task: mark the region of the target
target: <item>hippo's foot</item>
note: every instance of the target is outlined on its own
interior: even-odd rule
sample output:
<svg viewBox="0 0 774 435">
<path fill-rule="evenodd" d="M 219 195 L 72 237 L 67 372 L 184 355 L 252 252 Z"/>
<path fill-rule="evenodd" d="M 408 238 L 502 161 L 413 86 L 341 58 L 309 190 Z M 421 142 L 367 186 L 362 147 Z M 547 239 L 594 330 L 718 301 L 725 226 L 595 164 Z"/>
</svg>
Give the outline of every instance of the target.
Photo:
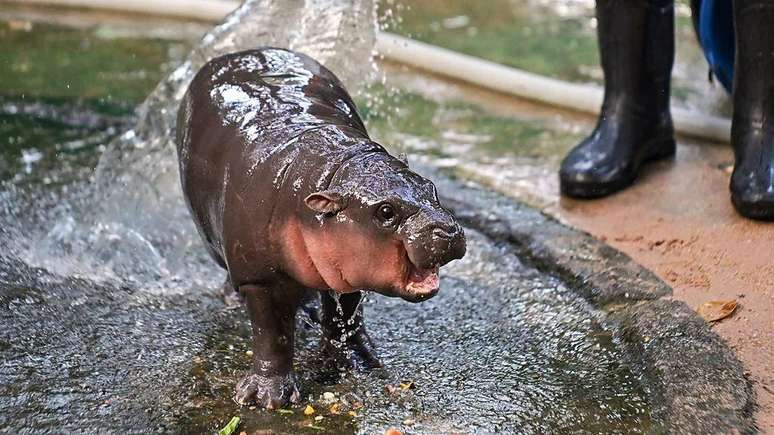
<svg viewBox="0 0 774 435">
<path fill-rule="evenodd" d="M 300 399 L 300 394 L 298 389 L 295 375 L 292 373 L 282 376 L 268 376 L 252 373 L 241 380 L 236 387 L 236 393 L 233 400 L 241 406 L 252 405 L 260 406 L 266 409 L 278 409 L 290 403 L 298 403 Z"/>
<path fill-rule="evenodd" d="M 337 337 L 323 338 L 323 353 L 331 360 L 335 363 L 338 368 L 347 369 L 353 369 L 363 372 L 384 366 L 383 365 L 377 354 L 373 343 L 364 328 L 361 327 L 355 334 L 344 339 Z"/>
</svg>

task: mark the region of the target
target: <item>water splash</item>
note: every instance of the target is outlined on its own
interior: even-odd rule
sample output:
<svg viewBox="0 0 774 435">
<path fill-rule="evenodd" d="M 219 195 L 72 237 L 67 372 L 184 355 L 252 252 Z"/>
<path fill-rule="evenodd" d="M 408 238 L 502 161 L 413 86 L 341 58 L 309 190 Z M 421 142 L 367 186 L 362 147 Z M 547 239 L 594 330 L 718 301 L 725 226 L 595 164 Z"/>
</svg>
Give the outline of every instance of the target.
<svg viewBox="0 0 774 435">
<path fill-rule="evenodd" d="M 183 201 L 178 179 L 177 160 L 174 143 L 177 107 L 190 81 L 202 65 L 212 58 L 228 53 L 264 46 L 285 47 L 302 52 L 318 60 L 338 75 L 352 93 L 357 93 L 367 81 L 377 76 L 372 54 L 377 24 L 373 0 L 247 0 L 220 24 L 207 33 L 182 64 L 160 83 L 139 108 L 137 125 L 108 144 L 99 162 L 91 185 L 83 186 L 81 194 L 76 197 L 70 196 L 63 205 L 56 205 L 39 226 L 46 229 L 36 235 L 20 229 L 14 237 L 20 256 L 31 265 L 45 268 L 62 276 L 86 276 L 94 280 L 121 280 L 161 289 L 175 288 L 184 278 L 188 280 L 193 270 L 213 270 L 194 274 L 200 280 L 193 285 L 216 285 L 219 273 L 207 259 Z"/>
</svg>

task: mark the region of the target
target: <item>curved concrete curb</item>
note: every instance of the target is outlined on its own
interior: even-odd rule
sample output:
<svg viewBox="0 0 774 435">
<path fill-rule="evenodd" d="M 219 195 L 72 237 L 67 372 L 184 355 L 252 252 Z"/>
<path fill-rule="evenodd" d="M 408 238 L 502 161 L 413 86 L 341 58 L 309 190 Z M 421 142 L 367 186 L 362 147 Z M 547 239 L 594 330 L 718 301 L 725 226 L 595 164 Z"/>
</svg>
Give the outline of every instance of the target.
<svg viewBox="0 0 774 435">
<path fill-rule="evenodd" d="M 683 302 L 662 299 L 631 305 L 609 314 L 617 326 L 617 336 L 628 349 L 648 388 L 653 415 L 670 433 L 703 434 L 756 433 L 753 417 L 755 402 L 752 387 L 733 351 L 707 325 L 702 319 Z"/>
<path fill-rule="evenodd" d="M 601 242 L 588 234 L 568 227 L 530 207 L 499 194 L 469 184 L 465 185 L 436 174 L 433 177 L 440 192 L 455 192 L 455 198 L 444 197 L 445 204 L 452 209 L 460 220 L 490 237 L 510 244 L 520 257 L 539 269 L 555 275 L 576 289 L 595 306 L 602 308 L 608 305 L 654 299 L 672 294 L 671 288 L 649 271 L 632 260 L 626 255 Z"/>
<path fill-rule="evenodd" d="M 588 234 L 568 227 L 534 209 L 514 200 L 474 185 L 449 178 L 426 166 L 420 166 L 419 171 L 429 175 L 437 185 L 439 192 L 454 192 L 454 198 L 441 196 L 444 202 L 463 223 L 500 242 L 507 243 L 518 256 L 541 271 L 553 274 L 580 292 L 587 301 L 604 312 L 619 342 L 627 349 L 631 364 L 641 376 L 648 393 L 653 416 L 659 425 L 653 433 L 703 434 L 712 433 L 756 433 L 753 415 L 755 400 L 753 389 L 734 353 L 686 303 L 661 298 L 671 295 L 672 289 L 651 272 L 635 262 L 631 258 Z"/>
</svg>

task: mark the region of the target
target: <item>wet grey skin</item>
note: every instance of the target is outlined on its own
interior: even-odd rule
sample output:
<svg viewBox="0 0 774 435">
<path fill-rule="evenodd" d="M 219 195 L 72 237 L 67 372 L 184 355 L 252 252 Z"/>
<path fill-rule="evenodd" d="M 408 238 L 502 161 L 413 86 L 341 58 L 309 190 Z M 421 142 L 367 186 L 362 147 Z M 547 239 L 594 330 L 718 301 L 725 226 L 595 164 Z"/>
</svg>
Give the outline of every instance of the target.
<svg viewBox="0 0 774 435">
<path fill-rule="evenodd" d="M 349 95 L 331 72 L 308 56 L 282 49 L 264 48 L 221 56 L 207 63 L 194 78 L 181 104 L 178 117 L 178 156 L 183 193 L 199 232 L 214 260 L 229 273 L 225 287 L 239 292 L 246 301 L 253 329 L 253 371 L 237 385 L 235 400 L 242 405 L 255 403 L 270 409 L 300 400 L 293 367 L 295 315 L 299 306 L 315 294 L 321 294 L 323 311 L 320 317 L 327 340 L 344 340 L 339 350 L 349 365 L 365 369 L 381 365 L 362 320 L 360 289 L 369 289 L 415 302 L 428 299 L 438 291 L 438 268 L 465 255 L 466 244 L 463 230 L 449 211 L 440 205 L 434 184 L 410 170 L 405 162 L 388 154 L 382 146 L 371 141 Z"/>
</svg>

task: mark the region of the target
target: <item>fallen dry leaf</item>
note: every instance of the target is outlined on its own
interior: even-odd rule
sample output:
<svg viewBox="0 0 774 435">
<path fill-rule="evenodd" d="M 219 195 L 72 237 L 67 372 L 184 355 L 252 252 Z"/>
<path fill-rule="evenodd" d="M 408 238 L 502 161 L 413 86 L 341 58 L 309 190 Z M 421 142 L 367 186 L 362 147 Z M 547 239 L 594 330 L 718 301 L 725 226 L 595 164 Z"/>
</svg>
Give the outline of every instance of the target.
<svg viewBox="0 0 774 435">
<path fill-rule="evenodd" d="M 390 428 L 385 431 L 385 435 L 403 435 L 403 433 L 397 429 L 395 428 Z"/>
<path fill-rule="evenodd" d="M 304 414 L 308 416 L 311 415 L 315 414 L 315 410 L 311 405 L 307 405 L 304 410 Z"/>
<path fill-rule="evenodd" d="M 701 305 L 697 310 L 698 314 L 708 322 L 715 322 L 730 316 L 736 309 L 738 305 L 737 300 L 729 300 L 727 301 L 709 301 Z"/>
</svg>

